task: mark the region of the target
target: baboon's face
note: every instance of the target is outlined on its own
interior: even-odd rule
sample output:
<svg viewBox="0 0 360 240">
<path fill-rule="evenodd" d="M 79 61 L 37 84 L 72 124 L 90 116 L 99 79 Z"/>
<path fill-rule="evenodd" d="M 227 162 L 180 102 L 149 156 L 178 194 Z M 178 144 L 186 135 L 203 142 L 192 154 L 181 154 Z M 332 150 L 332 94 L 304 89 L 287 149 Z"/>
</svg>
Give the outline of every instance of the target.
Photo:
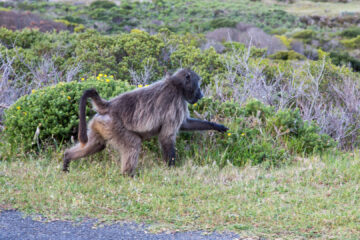
<svg viewBox="0 0 360 240">
<path fill-rule="evenodd" d="M 195 103 L 203 97 L 203 95 L 200 88 L 200 78 L 195 72 L 191 70 L 185 69 L 178 73 L 181 76 L 175 76 L 179 79 L 176 79 L 181 82 L 178 86 L 182 88 L 183 93 L 185 100 L 191 104 Z"/>
</svg>

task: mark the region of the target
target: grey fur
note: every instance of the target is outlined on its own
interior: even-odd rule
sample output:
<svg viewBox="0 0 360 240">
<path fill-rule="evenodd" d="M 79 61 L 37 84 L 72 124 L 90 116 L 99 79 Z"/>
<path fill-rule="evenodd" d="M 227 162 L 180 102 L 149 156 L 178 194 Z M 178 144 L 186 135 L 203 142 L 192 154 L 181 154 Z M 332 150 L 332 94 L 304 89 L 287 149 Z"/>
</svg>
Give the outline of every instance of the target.
<svg viewBox="0 0 360 240">
<path fill-rule="evenodd" d="M 181 69 L 172 75 L 147 87 L 141 88 L 128 92 L 122 94 L 109 101 L 100 98 L 94 89 L 86 90 L 82 98 L 82 102 L 86 102 L 86 98 L 90 97 L 98 112 L 89 123 L 87 133 L 79 134 L 79 138 L 80 142 L 75 146 L 65 151 L 63 170 L 67 172 L 71 160 L 78 159 L 100 151 L 105 148 L 106 143 L 110 143 L 120 150 L 122 163 L 122 173 L 132 175 L 137 164 L 142 141 L 157 135 L 161 146 L 164 160 L 170 165 L 174 165 L 175 161 L 175 142 L 176 136 L 179 130 L 187 131 L 200 130 L 216 130 L 222 132 L 228 131 L 226 127 L 212 122 L 189 118 L 187 103 L 188 102 L 193 104 L 203 97 L 202 93 L 199 86 L 199 76 L 193 71 L 189 69 Z M 79 126 L 79 129 L 84 128 L 87 126 Z M 85 123 L 80 120 L 80 125 Z"/>
</svg>

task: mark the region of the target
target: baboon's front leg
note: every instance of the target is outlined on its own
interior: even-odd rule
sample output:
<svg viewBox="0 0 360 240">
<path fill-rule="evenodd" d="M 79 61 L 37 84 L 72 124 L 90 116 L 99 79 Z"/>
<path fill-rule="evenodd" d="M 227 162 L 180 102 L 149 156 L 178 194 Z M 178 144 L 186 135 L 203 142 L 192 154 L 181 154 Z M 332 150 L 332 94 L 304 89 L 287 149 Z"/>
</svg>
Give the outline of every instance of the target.
<svg viewBox="0 0 360 240">
<path fill-rule="evenodd" d="M 175 164 L 176 155 L 175 144 L 175 134 L 171 134 L 170 136 L 166 134 L 160 134 L 159 136 L 159 140 L 161 147 L 164 161 L 169 164 L 167 165 L 170 166 L 174 166 Z"/>
<path fill-rule="evenodd" d="M 180 130 L 183 131 L 187 131 L 206 130 L 216 130 L 220 132 L 225 132 L 229 129 L 223 125 L 208 121 L 198 119 L 188 118 L 187 118 L 185 122 L 181 125 Z"/>
<path fill-rule="evenodd" d="M 175 144 L 172 142 L 161 142 L 161 146 L 163 154 L 163 158 L 168 164 L 168 166 L 174 166 L 175 164 L 176 152 L 175 148 Z"/>
</svg>

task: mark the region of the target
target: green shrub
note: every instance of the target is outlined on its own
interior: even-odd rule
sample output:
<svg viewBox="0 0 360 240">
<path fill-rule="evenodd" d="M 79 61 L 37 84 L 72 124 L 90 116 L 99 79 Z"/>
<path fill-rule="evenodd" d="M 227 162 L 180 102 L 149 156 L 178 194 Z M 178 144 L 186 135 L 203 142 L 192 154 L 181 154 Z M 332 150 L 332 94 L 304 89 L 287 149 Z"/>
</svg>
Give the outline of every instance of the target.
<svg viewBox="0 0 360 240">
<path fill-rule="evenodd" d="M 290 49 L 291 47 L 291 39 L 289 39 L 284 35 L 275 35 L 275 37 L 276 37 L 288 48 L 286 49 Z"/>
<path fill-rule="evenodd" d="M 229 27 L 235 27 L 237 23 L 236 21 L 233 21 L 227 18 L 217 18 L 215 19 L 210 21 L 210 27 L 216 29 L 214 28 Z"/>
<path fill-rule="evenodd" d="M 176 51 L 174 51 L 170 57 L 171 63 L 175 66 L 192 67 L 202 78 L 202 84 L 205 85 L 209 84 L 212 80 L 212 77 L 216 74 L 224 71 L 224 66 L 221 61 L 221 55 L 217 54 L 213 47 L 203 51 L 199 48 L 198 48 L 193 45 L 189 45 L 181 44 Z"/>
<path fill-rule="evenodd" d="M 305 60 L 306 58 L 306 57 L 292 50 L 288 51 L 280 51 L 271 55 L 267 56 L 271 59 L 282 60 Z"/>
<path fill-rule="evenodd" d="M 289 30 L 287 29 L 282 27 L 280 28 L 272 29 L 270 32 L 270 34 L 275 35 L 283 35 Z"/>
<path fill-rule="evenodd" d="M 79 32 L 83 32 L 85 30 L 85 26 L 82 24 L 80 24 L 74 27 L 74 32 L 79 33 Z"/>
<path fill-rule="evenodd" d="M 110 16 L 108 14 L 106 9 L 101 8 L 97 8 L 95 9 L 90 12 L 89 11 L 89 16 L 93 19 L 97 20 L 101 20 L 106 21 L 110 19 Z"/>
<path fill-rule="evenodd" d="M 66 16 L 64 17 L 63 18 L 63 19 L 68 21 L 69 22 L 79 24 L 84 24 L 85 22 L 85 20 L 79 17 L 70 16 Z"/>
<path fill-rule="evenodd" d="M 35 30 L 11 31 L 0 27 L 0 41 L 5 45 L 0 47 L 1 54 L 15 58 L 13 67 L 15 72 L 27 74 L 26 79 L 27 83 L 32 81 L 32 75 L 30 69 L 25 65 L 33 65 L 42 64 L 45 55 L 54 61 L 54 69 L 64 75 L 67 70 L 80 63 L 82 67 L 78 75 L 96 75 L 101 72 L 112 75 L 117 79 L 131 81 L 130 69 L 141 76 L 145 68 L 151 68 L 151 78 L 147 81 L 152 82 L 163 77 L 165 71 L 171 72 L 180 67 L 191 67 L 198 71 L 203 78 L 205 83 L 211 82 L 212 77 L 219 72 L 224 71 L 224 67 L 220 60 L 221 55 L 217 54 L 212 48 L 202 52 L 199 47 L 205 37 L 194 34 L 187 34 L 180 36 L 163 29 L 156 35 L 151 35 L 147 32 L 135 29 L 130 34 L 112 35 L 105 35 L 93 30 L 88 29 L 78 34 L 72 34 L 68 32 L 52 33 L 43 33 Z M 84 30 L 80 23 L 74 30 L 79 32 Z M 252 49 L 252 52 L 258 52 L 263 50 Z M 13 48 L 14 42 L 17 49 Z"/>
<path fill-rule="evenodd" d="M 315 125 L 314 124 L 310 124 L 307 122 L 305 122 L 303 128 L 301 129 L 301 133 L 298 138 L 292 138 L 288 139 L 288 148 L 292 151 L 296 153 L 303 153 L 307 154 L 317 152 L 322 152 L 327 149 L 335 147 L 336 145 L 335 141 L 329 136 L 325 134 L 319 134 L 320 129 Z"/>
<path fill-rule="evenodd" d="M 92 9 L 96 9 L 100 8 L 107 9 L 114 7 L 116 7 L 116 4 L 114 2 L 103 0 L 99 1 L 95 1 L 91 3 L 89 7 Z"/>
<path fill-rule="evenodd" d="M 300 115 L 300 113 L 298 109 L 294 110 L 295 111 L 287 109 L 285 110 L 279 110 L 270 120 L 269 118 L 268 124 L 271 128 L 274 134 L 286 134 L 291 135 L 298 136 L 303 132 L 301 132 L 304 126 L 304 123 Z"/>
<path fill-rule="evenodd" d="M 316 35 L 316 34 L 313 30 L 307 29 L 305 30 L 299 31 L 293 34 L 292 37 L 298 39 L 310 40 L 311 39 L 315 37 Z"/>
<path fill-rule="evenodd" d="M 228 134 L 217 134 L 204 136 L 202 133 L 182 133 L 178 141 L 177 148 L 180 155 L 189 157 L 199 164 L 208 164 L 215 160 L 220 166 L 224 166 L 228 161 L 237 166 L 243 165 L 247 163 L 256 164 L 266 162 L 272 165 L 278 165 L 289 160 L 294 153 L 307 154 L 316 151 L 322 151 L 335 146 L 334 141 L 327 135 L 319 134 L 319 129 L 312 123 L 303 122 L 298 110 L 293 111 L 289 109 L 285 109 L 277 112 L 271 107 L 263 104 L 255 99 L 250 100 L 242 107 L 233 102 L 224 102 L 214 101 L 209 98 L 204 98 L 197 104 L 188 106 L 192 115 L 195 111 L 199 114 L 210 116 L 213 119 L 225 119 L 226 125 L 230 127 Z"/>
<path fill-rule="evenodd" d="M 244 106 L 244 110 L 245 110 L 244 114 L 246 117 L 250 117 L 250 116 L 258 118 L 262 120 L 263 121 L 265 121 L 266 118 L 269 117 L 274 110 L 270 106 L 266 106 L 262 103 L 259 101 L 255 99 L 251 99 L 253 100 L 248 101 L 246 105 Z"/>
<path fill-rule="evenodd" d="M 231 53 L 235 50 L 237 52 L 242 53 L 247 51 L 248 50 L 244 43 L 236 42 L 224 42 L 223 44 L 225 48 L 225 52 Z M 250 57 L 257 58 L 261 58 L 265 56 L 266 56 L 267 50 L 268 49 L 264 49 L 253 47 L 251 47 L 250 50 Z"/>
<path fill-rule="evenodd" d="M 0 11 L 5 12 L 11 11 L 11 9 L 7 8 L 0 7 Z"/>
<path fill-rule="evenodd" d="M 352 49 L 356 49 L 360 48 L 360 35 L 354 38 L 342 40 L 341 43 L 346 47 Z"/>
<path fill-rule="evenodd" d="M 331 51 L 333 52 L 330 52 L 330 57 L 333 64 L 340 66 L 344 65 L 346 66 L 350 63 L 351 66 L 354 71 L 360 71 L 360 60 L 357 59 L 349 55 L 349 53 L 347 52 L 341 51 L 343 52 L 338 51 L 340 52 Z"/>
<path fill-rule="evenodd" d="M 17 100 L 5 113 L 5 134 L 7 139 L 12 145 L 22 143 L 25 150 L 29 150 L 37 142 L 33 138 L 38 126 L 40 130 L 39 139 L 40 143 L 49 139 L 53 139 L 59 142 L 68 141 L 72 135 L 75 135 L 78 123 L 78 106 L 79 100 L 84 90 L 91 88 L 96 88 L 102 97 L 106 99 L 113 97 L 120 93 L 133 89 L 133 87 L 122 81 L 116 81 L 111 78 L 99 77 L 99 81 L 92 78 L 82 82 L 78 82 L 60 83 L 55 86 L 48 87 L 38 90 L 33 90 L 32 94 L 24 96 Z M 88 108 L 89 115 L 95 113 Z"/>
<path fill-rule="evenodd" d="M 354 38 L 358 36 L 359 34 L 360 36 L 360 27 L 351 27 L 349 28 L 348 28 L 344 30 L 340 33 L 340 36 L 348 38 Z"/>
<path fill-rule="evenodd" d="M 10 48 L 14 46 L 20 47 L 23 48 L 28 48 L 35 44 L 39 42 L 44 39 L 43 38 L 44 34 L 39 31 L 40 30 L 34 29 L 30 29 L 26 28 L 21 31 L 14 31 L 1 27 L 0 30 L 0 39 L 1 43 Z"/>
</svg>

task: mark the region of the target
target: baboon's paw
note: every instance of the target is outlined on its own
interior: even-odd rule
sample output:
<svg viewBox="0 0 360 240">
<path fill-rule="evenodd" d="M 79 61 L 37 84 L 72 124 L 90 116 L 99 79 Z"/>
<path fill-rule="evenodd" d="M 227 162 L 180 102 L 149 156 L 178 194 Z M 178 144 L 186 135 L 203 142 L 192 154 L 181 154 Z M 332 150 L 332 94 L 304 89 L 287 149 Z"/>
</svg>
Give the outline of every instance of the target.
<svg viewBox="0 0 360 240">
<path fill-rule="evenodd" d="M 216 124 L 215 126 L 215 130 L 216 130 L 222 133 L 226 132 L 228 129 L 228 128 L 223 125 L 219 124 Z"/>
</svg>

